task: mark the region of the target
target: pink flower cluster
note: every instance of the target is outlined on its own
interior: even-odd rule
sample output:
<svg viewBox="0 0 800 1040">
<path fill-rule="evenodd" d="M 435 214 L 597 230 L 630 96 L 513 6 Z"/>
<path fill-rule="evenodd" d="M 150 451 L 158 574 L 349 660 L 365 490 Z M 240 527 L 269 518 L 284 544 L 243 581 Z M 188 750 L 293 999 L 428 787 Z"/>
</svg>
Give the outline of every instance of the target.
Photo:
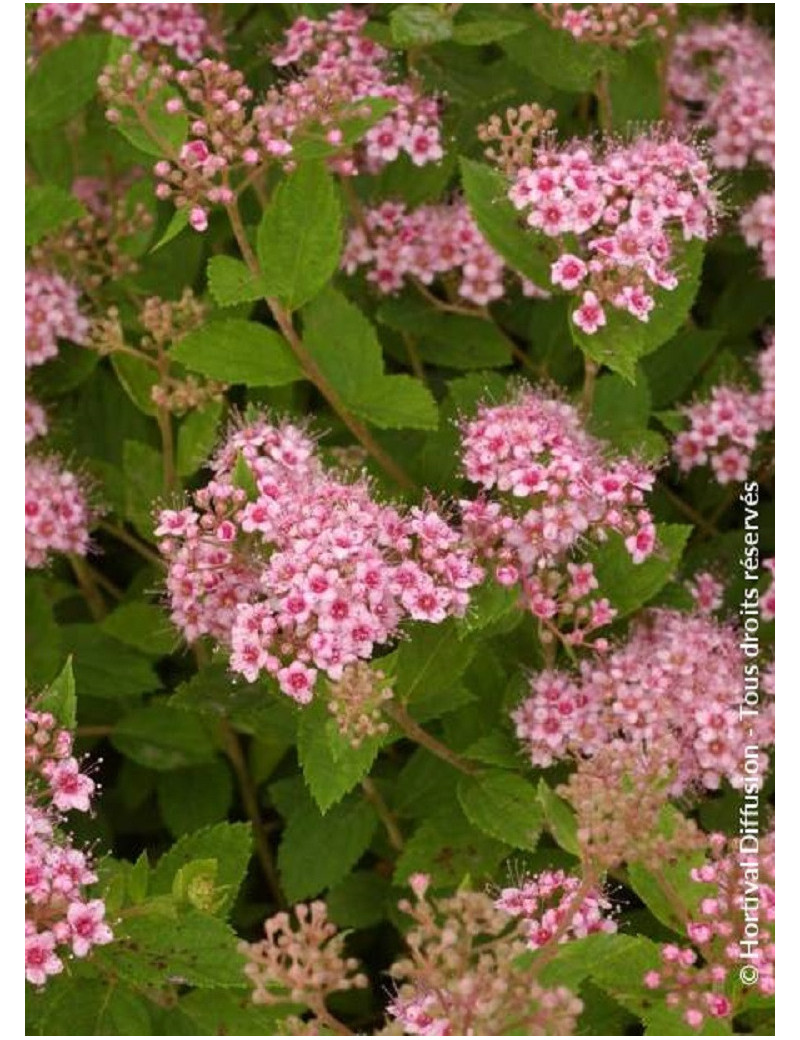
<svg viewBox="0 0 800 1040">
<path fill-rule="evenodd" d="M 52 715 L 25 709 L 26 749 L 25 878 L 25 967 L 27 980 L 38 987 L 63 970 L 63 957 L 68 947 L 75 957 L 85 957 L 93 947 L 112 941 L 112 931 L 105 922 L 105 907 L 102 901 L 87 899 L 85 887 L 97 881 L 88 856 L 72 846 L 59 827 L 63 814 L 70 810 L 88 812 L 95 784 L 81 769 L 72 752 L 72 738 L 69 732 L 58 727 Z"/>
<path fill-rule="evenodd" d="M 367 131 L 362 144 L 355 152 L 338 160 L 335 165 L 339 173 L 375 172 L 405 152 L 415 166 L 422 166 L 442 158 L 438 102 L 434 98 L 423 95 L 415 81 L 396 82 L 387 50 L 362 32 L 368 20 L 368 12 L 346 6 L 332 12 L 323 20 L 297 19 L 287 31 L 284 44 L 274 52 L 273 63 L 280 68 L 291 66 L 300 70 L 300 77 L 284 90 L 288 109 L 277 108 L 271 119 L 282 136 L 293 128 L 286 118 L 295 110 L 307 108 L 306 120 L 316 112 L 321 115 L 318 97 L 321 92 L 332 92 L 350 105 L 370 99 L 387 99 L 395 103 L 394 109 Z M 342 130 L 333 123 L 328 126 L 317 118 L 327 132 L 329 142 L 339 144 Z"/>
<path fill-rule="evenodd" d="M 673 137 L 639 135 L 627 143 L 608 140 L 600 144 L 579 140 L 558 147 L 547 137 L 535 151 L 530 165 L 519 169 L 508 195 L 515 207 L 525 214 L 527 225 L 558 242 L 559 254 L 551 269 L 552 284 L 567 292 L 580 294 L 580 304 L 573 313 L 573 321 L 585 334 L 594 334 L 607 323 L 606 305 L 625 312 L 646 323 L 655 305 L 654 289 L 674 290 L 679 283 L 680 268 L 674 240 L 707 239 L 715 230 L 717 203 L 709 166 L 695 144 Z"/>
<path fill-rule="evenodd" d="M 25 441 L 26 445 L 38 438 L 46 435 L 48 430 L 47 417 L 44 409 L 38 402 L 26 395 L 25 402 Z"/>
<path fill-rule="evenodd" d="M 89 530 L 93 517 L 93 511 L 89 506 L 86 489 L 78 476 L 62 468 L 59 460 L 53 457 L 32 456 L 25 459 L 25 567 L 36 568 L 44 566 L 51 552 L 73 553 L 84 556 L 89 548 Z"/>
<path fill-rule="evenodd" d="M 713 24 L 695 23 L 676 36 L 671 53 L 668 75 L 669 88 L 674 99 L 672 117 L 680 124 L 697 123 L 711 131 L 710 143 L 715 163 L 721 169 L 742 169 L 753 162 L 775 169 L 775 65 L 774 42 L 752 23 L 728 21 Z"/>
<path fill-rule="evenodd" d="M 775 850 L 773 833 L 760 837 L 758 854 L 746 856 L 744 865 L 737 845 L 719 833 L 711 836 L 712 858 L 700 867 L 692 869 L 691 876 L 705 894 L 698 897 L 698 908 L 685 929 L 694 948 L 668 944 L 662 947 L 660 968 L 646 973 L 643 980 L 647 989 L 663 991 L 667 1007 L 682 1011 L 685 1022 L 693 1029 L 699 1030 L 707 1018 L 727 1018 L 735 1011 L 730 996 L 732 980 L 738 986 L 742 965 L 747 964 L 754 969 L 753 989 L 766 997 L 775 993 Z M 746 917 L 743 911 L 744 887 L 756 905 Z M 740 941 L 747 939 L 753 957 L 743 962 Z M 759 922 L 754 931 L 744 934 L 745 920 Z"/>
<path fill-rule="evenodd" d="M 409 212 L 403 203 L 388 201 L 364 212 L 364 225 L 351 227 L 341 265 L 351 275 L 361 266 L 368 266 L 367 278 L 383 293 L 390 294 L 401 289 L 408 280 L 416 280 L 428 286 L 436 279 L 450 276 L 462 298 L 478 306 L 485 306 L 504 295 L 505 263 L 485 240 L 463 202 L 426 205 Z M 523 278 L 522 287 L 525 295 L 543 295 L 537 287 Z"/>
<path fill-rule="evenodd" d="M 775 619 L 775 558 L 764 559 L 763 566 L 770 573 L 771 579 L 769 586 L 762 595 L 760 599 L 761 616 L 764 621 L 771 621 Z"/>
<path fill-rule="evenodd" d="M 685 584 L 693 599 L 696 612 L 703 614 L 711 614 L 722 608 L 725 588 L 724 584 L 716 578 L 709 572 L 700 572 Z"/>
<path fill-rule="evenodd" d="M 775 191 L 757 196 L 753 203 L 742 213 L 739 226 L 742 234 L 748 246 L 758 249 L 760 253 L 765 276 L 770 279 L 775 279 Z"/>
<path fill-rule="evenodd" d="M 26 367 L 38 366 L 58 354 L 58 340 L 63 338 L 80 345 L 85 342 L 89 327 L 88 321 L 79 309 L 79 290 L 57 274 L 39 270 L 27 270 L 25 277 L 25 357 Z"/>
<path fill-rule="evenodd" d="M 653 487 L 654 471 L 630 458 L 609 456 L 606 445 L 587 432 L 576 408 L 539 390 L 526 389 L 510 403 L 496 406 L 481 405 L 475 418 L 462 425 L 462 463 L 467 478 L 495 496 L 461 501 L 464 532 L 481 556 L 493 562 L 497 581 L 506 586 L 520 585 L 525 603 L 534 615 L 546 622 L 562 614 L 575 625 L 568 639 L 578 644 L 588 631 L 608 623 L 615 616 L 606 599 L 584 602 L 598 585 L 591 565 L 568 560 L 588 543 L 605 541 L 611 531 L 620 533 L 635 564 L 652 554 L 657 537 L 651 513 L 644 507 L 645 493 Z"/>
<path fill-rule="evenodd" d="M 531 694 L 512 714 L 518 738 L 524 743 L 533 764 L 544 768 L 571 755 L 592 756 L 605 747 L 656 743 L 663 739 L 677 742 L 671 791 L 678 795 L 694 784 L 716 790 L 724 777 L 735 787 L 741 787 L 741 749 L 744 736 L 736 702 L 731 700 L 730 691 L 742 685 L 742 658 L 736 629 L 704 615 L 656 609 L 642 616 L 632 627 L 628 640 L 606 657 L 582 662 L 578 675 L 546 670 L 531 678 Z M 768 703 L 746 739 L 765 748 L 774 742 L 774 702 Z"/>
<path fill-rule="evenodd" d="M 394 638 L 405 619 L 437 623 L 466 611 L 470 589 L 483 578 L 457 532 L 431 507 L 401 510 L 375 502 L 365 481 L 349 483 L 323 467 L 310 437 L 295 425 L 258 420 L 232 433 L 212 464 L 214 479 L 193 495 L 193 505 L 180 511 L 163 510 L 156 532 L 169 566 L 167 583 L 174 620 L 190 641 L 208 633 L 231 648 L 231 667 L 253 682 L 263 670 L 276 676 L 282 691 L 301 703 L 309 702 L 319 670 L 333 680 L 341 679 L 345 666 L 371 656 L 375 647 Z M 236 485 L 243 468 L 250 491 Z"/>
<path fill-rule="evenodd" d="M 612 933 L 617 931 L 617 923 L 606 915 L 612 905 L 600 890 L 591 891 L 584 895 L 580 893 L 581 879 L 561 870 L 549 871 L 524 879 L 520 885 L 503 889 L 494 904 L 496 908 L 525 921 L 530 949 L 539 949 L 555 939 L 563 943 L 599 932 Z"/>
<path fill-rule="evenodd" d="M 757 391 L 725 384 L 713 387 L 709 399 L 696 402 L 682 409 L 689 421 L 689 428 L 679 433 L 673 443 L 673 454 L 681 470 L 685 472 L 709 463 L 717 481 L 721 485 L 745 480 L 750 470 L 753 455 L 760 436 L 773 430 L 775 423 L 775 350 L 774 335 L 770 332 L 765 337 L 765 346 L 757 358 L 757 369 L 761 385 Z"/>
<path fill-rule="evenodd" d="M 599 4 L 536 3 L 535 8 L 553 27 L 567 31 L 577 40 L 616 46 L 631 46 L 643 36 L 651 34 L 659 38 L 667 35 L 669 23 L 673 21 L 677 12 L 677 4 L 629 4 L 621 3 Z"/>
<path fill-rule="evenodd" d="M 95 24 L 104 31 L 131 40 L 137 48 L 150 44 L 171 48 L 182 61 L 196 62 L 207 47 L 219 48 L 218 42 L 213 38 L 207 22 L 198 5 L 185 3 L 43 3 L 36 12 L 36 27 L 41 33 L 71 36 L 88 24 Z"/>
</svg>

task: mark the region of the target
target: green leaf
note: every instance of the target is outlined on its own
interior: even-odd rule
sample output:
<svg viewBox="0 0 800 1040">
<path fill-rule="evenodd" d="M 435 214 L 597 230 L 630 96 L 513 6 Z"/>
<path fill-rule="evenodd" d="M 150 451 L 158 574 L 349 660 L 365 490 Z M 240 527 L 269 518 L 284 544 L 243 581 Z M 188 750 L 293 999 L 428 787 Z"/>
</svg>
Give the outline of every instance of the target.
<svg viewBox="0 0 800 1040">
<path fill-rule="evenodd" d="M 609 442 L 617 449 L 625 453 L 657 461 L 667 453 L 667 444 L 657 432 L 648 429 L 651 401 L 647 379 L 638 368 L 635 383 L 632 384 L 617 374 L 605 374 L 598 379 L 593 400 L 590 428 L 595 435 Z"/>
<path fill-rule="evenodd" d="M 64 649 L 73 655 L 73 665 L 77 689 L 81 691 L 81 697 L 90 697 L 102 699 L 118 699 L 135 696 L 158 689 L 161 683 L 148 658 L 106 634 L 93 624 L 72 624 L 61 627 Z"/>
<path fill-rule="evenodd" d="M 146 655 L 158 657 L 171 653 L 175 648 L 178 641 L 178 636 L 166 613 L 161 607 L 139 600 L 121 604 L 105 617 L 100 624 L 101 631 Z"/>
<path fill-rule="evenodd" d="M 151 1035 L 152 1027 L 147 1001 L 128 987 L 113 979 L 109 981 L 87 978 L 60 978 L 55 999 L 51 999 L 41 1022 L 40 1035 L 124 1036 Z"/>
<path fill-rule="evenodd" d="M 111 358 L 111 363 L 120 384 L 136 407 L 147 416 L 155 416 L 157 412 L 157 406 L 152 396 L 152 390 L 159 382 L 159 375 L 156 369 L 149 365 L 144 360 L 125 354 L 114 354 Z"/>
<path fill-rule="evenodd" d="M 393 43 L 400 48 L 412 48 L 429 45 L 450 39 L 453 34 L 452 18 L 436 4 L 404 3 L 396 6 L 389 18 Z"/>
<path fill-rule="evenodd" d="M 679 276 L 678 286 L 672 291 L 657 288 L 653 293 L 655 306 L 647 322 L 641 322 L 631 315 L 610 306 L 605 307 L 607 324 L 591 336 L 575 326 L 570 315 L 570 326 L 574 342 L 587 356 L 619 373 L 630 381 L 634 381 L 637 361 L 658 348 L 676 333 L 688 316 L 698 291 L 703 263 L 703 243 L 695 239 L 676 251 L 673 265 Z"/>
<path fill-rule="evenodd" d="M 241 988 L 245 959 L 238 949 L 239 938 L 225 922 L 216 917 L 194 911 L 189 911 L 174 917 L 154 913 L 125 919 L 123 924 L 116 927 L 115 942 L 94 952 L 94 962 L 138 987 L 160 989 L 167 980 L 179 981 L 184 984 L 209 988 Z"/>
<path fill-rule="evenodd" d="M 620 56 L 620 67 L 615 69 L 609 78 L 610 108 L 615 129 L 624 131 L 633 123 L 656 122 L 661 118 L 660 73 L 658 66 L 661 48 L 656 43 L 644 42 L 623 52 Z"/>
<path fill-rule="evenodd" d="M 501 40 L 525 30 L 526 24 L 501 18 L 487 17 L 471 21 L 465 21 L 457 22 L 453 28 L 453 40 L 461 45 L 472 46 L 481 46 Z"/>
<path fill-rule="evenodd" d="M 705 330 L 688 328 L 681 331 L 651 355 L 645 358 L 642 364 L 652 394 L 653 406 L 658 409 L 663 409 L 684 397 L 721 342 L 723 334 L 721 330 Z"/>
<path fill-rule="evenodd" d="M 164 491 L 162 458 L 160 452 L 146 444 L 137 441 L 125 440 L 123 447 L 123 470 L 125 478 L 125 510 L 126 516 L 146 539 L 152 538 L 155 523 L 154 514 L 163 500 Z"/>
<path fill-rule="evenodd" d="M 446 690 L 456 684 L 466 670 L 477 649 L 476 641 L 465 642 L 460 639 L 458 625 L 450 620 L 438 625 L 415 625 L 409 632 L 410 638 L 402 642 L 397 652 L 395 691 L 397 697 L 405 703 L 421 700 L 431 689 Z"/>
<path fill-rule="evenodd" d="M 287 1013 L 283 1005 L 261 1006 L 253 1004 L 252 988 L 248 987 L 240 992 L 233 990 L 218 991 L 196 990 L 182 997 L 177 1007 L 194 1025 L 198 1035 L 241 1036 L 279 1036 L 280 1019 Z"/>
<path fill-rule="evenodd" d="M 507 366 L 512 363 L 511 343 L 494 323 L 477 317 L 444 313 L 436 310 L 424 301 L 407 298 L 390 300 L 379 307 L 377 318 L 383 324 L 399 332 L 413 337 L 422 360 L 430 364 L 467 370 Z"/>
<path fill-rule="evenodd" d="M 650 939 L 617 933 L 595 933 L 576 941 L 559 945 L 558 950 L 541 972 L 541 980 L 546 985 L 564 985 L 577 990 L 583 980 L 588 978 L 610 993 L 637 991 L 644 994 L 643 977 L 647 971 L 658 967 L 661 962 L 659 946 Z"/>
<path fill-rule="evenodd" d="M 512 773 L 492 770 L 474 777 L 463 777 L 458 786 L 458 798 L 466 817 L 484 833 L 515 848 L 536 851 L 542 822 L 542 810 L 537 798 L 537 790 L 532 784 Z"/>
<path fill-rule="evenodd" d="M 381 428 L 411 428 L 434 429 L 438 426 L 438 412 L 431 394 L 421 383 L 406 376 L 384 375 L 382 351 L 374 328 L 357 307 L 336 291 L 327 288 L 304 311 L 304 343 L 315 362 L 350 410 Z"/>
<path fill-rule="evenodd" d="M 377 924 L 384 919 L 391 901 L 391 887 L 389 881 L 377 873 L 370 871 L 356 871 L 330 890 L 326 899 L 330 919 L 341 928 L 367 928 Z"/>
<path fill-rule="evenodd" d="M 536 17 L 526 30 L 503 41 L 502 47 L 512 59 L 549 85 L 561 90 L 577 92 L 592 91 L 597 73 L 603 67 L 615 68 L 621 60 L 610 48 L 595 44 L 578 41 L 569 32 L 552 28 L 541 17 Z"/>
<path fill-rule="evenodd" d="M 215 302 L 222 307 L 232 306 L 261 299 L 266 295 L 266 288 L 250 271 L 242 261 L 229 256 L 215 256 L 208 261 L 207 276 L 209 290 Z"/>
<path fill-rule="evenodd" d="M 543 810 L 547 828 L 561 848 L 575 855 L 580 855 L 580 848 L 577 838 L 577 825 L 574 813 L 570 806 L 552 790 L 544 780 L 540 779 L 537 792 L 539 801 Z"/>
<path fill-rule="evenodd" d="M 77 112 L 95 95 L 97 79 L 105 63 L 109 44 L 109 36 L 80 33 L 56 48 L 41 54 L 27 80 L 25 90 L 25 114 L 26 134 L 47 131 L 64 122 Z"/>
<path fill-rule="evenodd" d="M 227 912 L 232 905 L 245 876 L 252 853 L 252 829 L 247 823 L 223 823 L 209 826 L 180 838 L 158 862 L 151 875 L 150 890 L 153 895 L 170 893 L 178 871 L 195 861 L 212 859 L 217 861 L 216 885 L 225 890 L 226 897 L 219 907 L 219 912 Z"/>
<path fill-rule="evenodd" d="M 160 812 L 165 823 L 174 836 L 178 837 L 225 819 L 233 804 L 233 784 L 229 769 L 223 761 L 216 761 L 207 765 L 200 765 L 167 772 L 160 774 L 157 781 L 157 789 Z"/>
<path fill-rule="evenodd" d="M 158 240 L 152 247 L 150 252 L 155 253 L 174 239 L 189 225 L 190 209 L 183 207 L 174 211 L 164 231 Z"/>
<path fill-rule="evenodd" d="M 25 587 L 25 678 L 31 688 L 37 689 L 53 679 L 64 659 L 61 631 L 55 620 L 52 606 L 44 590 L 43 581 L 26 574 Z"/>
<path fill-rule="evenodd" d="M 430 874 L 436 886 L 459 886 L 467 875 L 476 878 L 494 877 L 500 862 L 509 854 L 508 845 L 489 836 L 472 825 L 465 817 L 457 804 L 444 803 L 440 793 L 433 814 L 425 818 L 406 844 L 396 863 L 393 879 L 396 884 L 404 884 L 413 873 L 420 872 Z"/>
<path fill-rule="evenodd" d="M 67 191 L 50 184 L 27 187 L 25 193 L 25 244 L 26 248 L 36 244 L 47 235 L 65 224 L 78 219 L 86 213 L 81 203 Z"/>
<path fill-rule="evenodd" d="M 305 375 L 286 341 L 276 331 L 261 324 L 240 319 L 225 319 L 212 321 L 184 336 L 170 351 L 170 358 L 207 377 L 229 383 L 239 383 L 249 386 L 282 386 L 303 379 Z"/>
<path fill-rule="evenodd" d="M 50 685 L 40 700 L 39 705 L 40 710 L 51 713 L 60 725 L 69 730 L 74 730 L 76 725 L 76 714 L 77 704 L 75 680 L 72 665 L 72 658 L 69 657 L 60 673 Z"/>
<path fill-rule="evenodd" d="M 460 161 L 462 182 L 469 208 L 480 230 L 489 243 L 503 258 L 510 267 L 543 288 L 550 288 L 550 245 L 543 237 L 521 226 L 518 213 L 507 197 L 508 184 L 502 175 L 485 164 L 461 157 Z"/>
<path fill-rule="evenodd" d="M 519 746 L 508 733 L 501 731 L 493 731 L 482 736 L 465 748 L 464 753 L 467 757 L 485 764 L 516 770 L 520 768 L 521 758 Z"/>
<path fill-rule="evenodd" d="M 210 401 L 203 408 L 192 411 L 182 420 L 178 432 L 176 456 L 176 467 L 179 475 L 185 477 L 192 475 L 196 470 L 206 463 L 218 440 L 218 429 L 224 408 L 223 401 Z"/>
<path fill-rule="evenodd" d="M 692 530 L 691 525 L 658 524 L 656 549 L 644 563 L 634 564 L 624 545 L 622 537 L 614 533 L 604 545 L 593 547 L 588 554 L 588 560 L 593 563 L 601 594 L 607 596 L 618 612 L 618 617 L 623 617 L 633 612 L 653 598 L 674 575 L 679 565 L 682 554 Z"/>
<path fill-rule="evenodd" d="M 351 794 L 323 816 L 310 799 L 303 800 L 290 816 L 282 836 L 278 857 L 278 863 L 287 899 L 292 902 L 315 896 L 325 889 L 340 882 L 361 857 L 369 845 L 377 825 L 377 819 L 371 806 L 361 798 Z"/>
<path fill-rule="evenodd" d="M 342 242 L 341 209 L 332 178 L 322 163 L 308 163 L 301 165 L 277 190 L 271 203 L 265 211 L 258 230 L 257 249 L 267 295 L 277 297 L 292 311 L 315 297 L 334 274 L 338 266 Z"/>
<path fill-rule="evenodd" d="M 212 761 L 216 754 L 216 747 L 202 721 L 195 716 L 163 704 L 154 703 L 130 712 L 115 726 L 111 738 L 112 743 L 119 751 L 140 764 L 154 770 L 169 770 Z"/>
<path fill-rule="evenodd" d="M 335 721 L 327 709 L 326 701 L 319 696 L 302 712 L 299 725 L 297 751 L 305 781 L 320 811 L 324 814 L 347 794 L 369 771 L 377 755 L 381 742 L 380 738 L 365 741 L 355 749 L 339 732 Z"/>
</svg>

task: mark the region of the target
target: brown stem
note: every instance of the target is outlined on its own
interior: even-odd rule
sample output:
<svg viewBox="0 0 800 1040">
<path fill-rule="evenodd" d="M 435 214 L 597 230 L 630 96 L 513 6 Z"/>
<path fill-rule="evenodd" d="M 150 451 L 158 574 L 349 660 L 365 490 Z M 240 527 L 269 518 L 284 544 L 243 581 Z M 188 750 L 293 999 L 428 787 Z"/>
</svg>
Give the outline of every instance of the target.
<svg viewBox="0 0 800 1040">
<path fill-rule="evenodd" d="M 85 601 L 94 620 L 100 621 L 107 615 L 107 609 L 105 601 L 95 582 L 92 574 L 83 558 L 71 553 L 69 557 L 69 561 Z"/>
<path fill-rule="evenodd" d="M 667 484 L 660 484 L 661 489 L 672 504 L 698 527 L 710 536 L 715 536 L 720 533 L 717 528 L 698 511 L 692 506 L 686 502 L 674 491 Z"/>
<path fill-rule="evenodd" d="M 109 736 L 113 731 L 113 727 L 109 725 L 87 725 L 77 727 L 75 732 L 77 737 L 94 738 L 101 738 Z"/>
<path fill-rule="evenodd" d="M 138 553 L 147 562 L 161 568 L 166 566 L 165 561 L 145 543 L 122 527 L 105 521 L 101 521 L 100 528 Z"/>
<path fill-rule="evenodd" d="M 476 775 L 478 771 L 476 767 L 443 744 L 420 726 L 408 713 L 405 708 L 397 703 L 387 705 L 386 713 L 392 718 L 407 737 L 466 775 Z"/>
<path fill-rule="evenodd" d="M 174 438 L 171 415 L 166 408 L 159 406 L 157 410 L 156 417 L 161 437 L 162 447 L 163 479 L 164 493 L 169 495 L 177 488 L 177 475 L 175 461 L 175 453 Z"/>
<path fill-rule="evenodd" d="M 584 356 L 584 363 L 585 367 L 583 388 L 582 386 L 580 409 L 585 419 L 591 414 L 593 403 L 597 374 L 599 370 L 599 365 L 588 356 Z"/>
<path fill-rule="evenodd" d="M 301 340 L 295 328 L 289 311 L 274 298 L 266 296 L 266 301 L 276 322 L 300 364 L 306 376 L 315 386 L 353 435 L 396 483 L 407 490 L 412 490 L 416 486 L 411 478 L 384 450 L 374 438 L 366 426 L 349 411 L 337 391 L 329 382 Z M 235 202 L 226 207 L 233 231 L 245 262 L 254 276 L 260 280 L 261 276 L 259 264 L 246 235 L 237 206 Z"/>
<path fill-rule="evenodd" d="M 423 363 L 415 342 L 413 337 L 407 333 L 403 333 L 403 338 L 411 369 L 416 377 L 424 384 L 426 383 L 426 375 Z"/>
<path fill-rule="evenodd" d="M 604 68 L 598 71 L 596 82 L 595 91 L 598 103 L 598 119 L 601 129 L 606 133 L 610 133 L 613 127 L 613 120 L 608 70 Z"/>
<path fill-rule="evenodd" d="M 220 722 L 220 732 L 224 749 L 230 761 L 238 782 L 242 802 L 252 827 L 256 853 L 266 881 L 274 900 L 279 907 L 287 906 L 269 842 L 263 825 L 256 787 L 250 774 L 238 736 L 226 719 Z"/>
<path fill-rule="evenodd" d="M 689 916 L 689 911 L 684 902 L 670 880 L 665 876 L 661 870 L 653 870 L 653 874 L 658 882 L 662 890 L 666 896 L 671 908 L 677 919 L 681 927 L 685 929 Z"/>
<path fill-rule="evenodd" d="M 105 590 L 111 597 L 117 600 L 121 600 L 125 597 L 123 591 L 119 588 L 101 572 L 86 562 L 85 565 L 88 571 L 95 583 Z"/>
<path fill-rule="evenodd" d="M 385 828 L 390 842 L 396 850 L 401 851 L 404 847 L 404 839 L 395 817 L 381 795 L 375 783 L 370 778 L 366 778 L 360 783 L 365 797 L 375 809 L 378 816 Z"/>
<path fill-rule="evenodd" d="M 329 1012 L 324 1002 L 324 998 L 321 997 L 314 999 L 313 1003 L 309 1002 L 308 1006 L 315 1016 L 336 1035 L 349 1036 L 355 1035 L 347 1026 Z"/>
</svg>

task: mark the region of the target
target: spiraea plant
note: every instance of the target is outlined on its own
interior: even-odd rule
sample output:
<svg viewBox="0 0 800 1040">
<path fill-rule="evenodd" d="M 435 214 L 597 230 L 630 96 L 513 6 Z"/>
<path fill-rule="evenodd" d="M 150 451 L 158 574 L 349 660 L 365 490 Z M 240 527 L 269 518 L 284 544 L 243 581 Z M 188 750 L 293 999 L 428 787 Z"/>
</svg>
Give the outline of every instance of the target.
<svg viewBox="0 0 800 1040">
<path fill-rule="evenodd" d="M 27 11 L 25 343 L 26 721 L 26 1034 L 303 1036 L 770 1035 L 775 987 L 775 608 L 774 21 L 772 4 L 385 4 L 37 4 Z"/>
</svg>

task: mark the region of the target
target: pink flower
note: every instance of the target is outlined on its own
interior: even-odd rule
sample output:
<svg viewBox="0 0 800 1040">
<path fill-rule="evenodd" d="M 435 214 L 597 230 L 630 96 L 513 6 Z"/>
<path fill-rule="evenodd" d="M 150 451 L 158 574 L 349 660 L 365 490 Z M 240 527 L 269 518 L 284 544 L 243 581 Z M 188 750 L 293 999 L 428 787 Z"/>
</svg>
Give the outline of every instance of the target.
<svg viewBox="0 0 800 1040">
<path fill-rule="evenodd" d="M 606 324 L 606 316 L 595 293 L 591 291 L 585 291 L 582 296 L 582 302 L 580 307 L 572 313 L 574 324 L 587 334 L 593 334 L 600 328 Z"/>
<path fill-rule="evenodd" d="M 564 254 L 551 266 L 551 279 L 553 283 L 569 291 L 575 289 L 585 277 L 587 273 L 587 266 L 580 258 L 570 254 Z"/>
<path fill-rule="evenodd" d="M 57 763 L 48 776 L 53 796 L 53 804 L 61 811 L 67 811 L 73 809 L 83 812 L 88 812 L 91 797 L 95 786 L 93 780 L 81 773 L 77 762 L 73 759 L 67 759 Z"/>
<path fill-rule="evenodd" d="M 67 921 L 70 926 L 72 949 L 76 957 L 85 957 L 93 946 L 106 944 L 112 941 L 113 936 L 111 930 L 105 922 L 105 905 L 102 900 L 93 900 L 87 903 L 75 902 L 70 905 L 67 912 Z"/>
<path fill-rule="evenodd" d="M 191 209 L 189 217 L 189 224 L 196 232 L 204 232 L 208 226 L 208 216 L 206 210 L 202 207 L 196 206 Z"/>
<path fill-rule="evenodd" d="M 48 977 L 60 973 L 63 969 L 63 964 L 54 951 L 55 947 L 55 940 L 52 932 L 44 931 L 26 935 L 25 942 L 25 972 L 27 980 L 33 984 L 39 986 L 44 985 Z"/>
</svg>

